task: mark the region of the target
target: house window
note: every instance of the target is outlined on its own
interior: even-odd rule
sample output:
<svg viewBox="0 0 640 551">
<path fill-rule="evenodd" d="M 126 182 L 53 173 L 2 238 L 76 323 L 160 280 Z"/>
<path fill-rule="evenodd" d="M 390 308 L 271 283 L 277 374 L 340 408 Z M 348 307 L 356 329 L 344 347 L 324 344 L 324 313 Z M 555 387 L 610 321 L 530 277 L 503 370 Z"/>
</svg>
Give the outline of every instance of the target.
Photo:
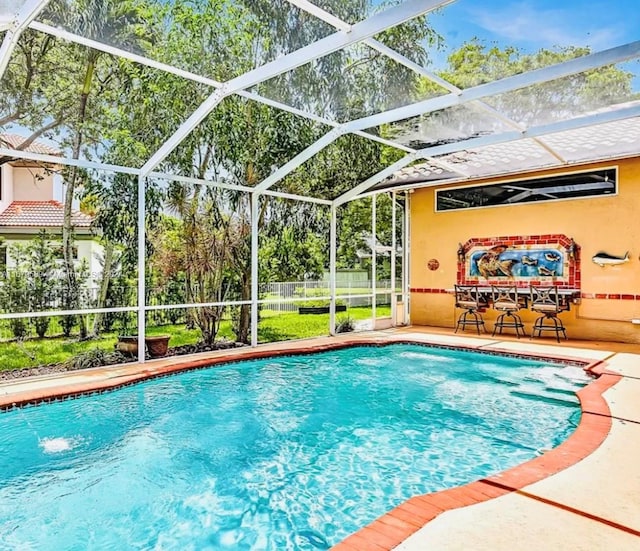
<svg viewBox="0 0 640 551">
<path fill-rule="evenodd" d="M 53 252 L 54 256 L 57 260 L 63 260 L 64 258 L 63 251 L 63 247 L 60 245 L 55 248 Z M 73 246 L 72 250 L 72 254 L 73 260 L 77 260 L 78 258 L 78 248 L 77 246 Z"/>
<path fill-rule="evenodd" d="M 5 245 L 0 245 L 0 274 L 6 274 L 7 256 L 7 246 Z"/>
<path fill-rule="evenodd" d="M 436 211 L 461 210 L 474 208 L 487 207 L 590 197 L 596 197 L 609 194 L 617 194 L 617 168 L 579 173 L 562 174 L 540 178 L 496 183 L 458 188 L 436 189 Z"/>
</svg>

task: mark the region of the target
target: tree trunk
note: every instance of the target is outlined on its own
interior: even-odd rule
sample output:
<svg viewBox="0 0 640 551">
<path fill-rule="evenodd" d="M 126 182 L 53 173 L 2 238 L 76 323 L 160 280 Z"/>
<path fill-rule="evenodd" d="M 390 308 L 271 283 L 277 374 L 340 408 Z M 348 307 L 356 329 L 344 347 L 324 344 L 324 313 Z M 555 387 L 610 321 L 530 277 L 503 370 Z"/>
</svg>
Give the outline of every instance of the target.
<svg viewBox="0 0 640 551">
<path fill-rule="evenodd" d="M 249 334 L 251 318 L 251 306 L 244 304 L 240 306 L 240 313 L 238 322 L 238 326 L 236 338 L 240 342 L 247 344 L 249 343 Z M 242 275 L 241 300 L 251 300 L 251 281 L 245 272 Z"/>
<path fill-rule="evenodd" d="M 63 225 L 62 238 L 64 269 L 67 287 L 67 308 L 72 309 L 79 308 L 79 292 L 75 269 L 73 254 L 73 246 L 74 240 L 72 220 L 72 205 L 78 178 L 78 168 L 73 167 L 66 185 L 63 215 Z M 82 128 L 86 118 L 87 104 L 97 60 L 99 54 L 95 51 L 90 51 L 87 60 L 87 64 L 80 99 L 78 114 L 78 129 L 74 143 L 73 158 L 78 160 L 83 140 L 83 133 Z M 86 320 L 83 315 L 79 317 L 80 338 L 86 338 L 87 334 Z"/>
<path fill-rule="evenodd" d="M 115 249 L 114 245 L 111 241 L 107 241 L 104 248 L 104 259 L 102 276 L 100 286 L 98 299 L 96 307 L 99 308 L 103 308 L 105 304 L 112 273 L 114 255 Z M 102 318 L 102 314 L 99 313 L 95 314 L 92 331 L 92 336 L 97 337 L 100 332 L 100 323 Z"/>
</svg>

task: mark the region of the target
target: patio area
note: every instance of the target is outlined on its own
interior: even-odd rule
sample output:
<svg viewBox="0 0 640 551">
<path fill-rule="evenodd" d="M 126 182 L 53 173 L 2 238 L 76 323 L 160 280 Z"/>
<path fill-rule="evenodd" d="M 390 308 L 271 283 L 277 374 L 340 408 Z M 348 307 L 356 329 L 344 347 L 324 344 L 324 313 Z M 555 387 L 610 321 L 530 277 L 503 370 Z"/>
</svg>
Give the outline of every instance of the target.
<svg viewBox="0 0 640 551">
<path fill-rule="evenodd" d="M 557 344 L 550 339 L 534 340 L 505 337 L 498 339 L 457 334 L 440 328 L 408 327 L 283 343 L 125 365 L 60 375 L 18 380 L 0 385 L 0 405 L 11 408 L 12 404 L 46 401 L 55 397 L 123 386 L 142 379 L 231 359 L 260 357 L 297 351 L 314 351 L 353 344 L 407 341 L 482 350 L 489 350 L 579 360 L 589 363 L 598 379 L 579 393 L 583 411 L 581 423 L 575 433 L 560 446 L 525 464 L 473 483 L 428 495 L 414 497 L 334 547 L 339 551 L 390 550 L 416 551 L 426 549 L 451 550 L 477 549 L 506 550 L 550 549 L 585 550 L 601 549 L 634 550 L 640 545 L 640 468 L 636 459 L 640 453 L 640 408 L 637 398 L 640 388 L 640 357 L 634 344 L 571 340 Z"/>
</svg>

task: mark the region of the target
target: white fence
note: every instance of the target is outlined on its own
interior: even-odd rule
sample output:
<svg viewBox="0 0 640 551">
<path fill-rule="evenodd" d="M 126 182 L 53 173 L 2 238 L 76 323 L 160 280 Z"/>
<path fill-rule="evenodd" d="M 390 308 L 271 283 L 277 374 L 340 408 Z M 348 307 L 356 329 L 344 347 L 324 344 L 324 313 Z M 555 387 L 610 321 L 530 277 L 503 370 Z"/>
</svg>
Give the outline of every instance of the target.
<svg viewBox="0 0 640 551">
<path fill-rule="evenodd" d="M 328 301 L 330 293 L 328 281 L 318 280 L 311 281 L 291 282 L 273 282 L 260 285 L 260 299 L 269 302 L 262 307 L 281 312 L 296 312 L 299 306 L 303 306 L 313 300 Z M 336 297 L 340 302 L 349 306 L 370 306 L 372 302 L 371 294 L 373 289 L 371 280 L 365 281 L 337 281 L 336 288 Z M 391 280 L 381 280 L 376 282 L 377 305 L 391 304 Z M 400 292 L 402 283 L 398 280 L 395 291 Z M 282 298 L 282 302 L 277 301 Z"/>
</svg>

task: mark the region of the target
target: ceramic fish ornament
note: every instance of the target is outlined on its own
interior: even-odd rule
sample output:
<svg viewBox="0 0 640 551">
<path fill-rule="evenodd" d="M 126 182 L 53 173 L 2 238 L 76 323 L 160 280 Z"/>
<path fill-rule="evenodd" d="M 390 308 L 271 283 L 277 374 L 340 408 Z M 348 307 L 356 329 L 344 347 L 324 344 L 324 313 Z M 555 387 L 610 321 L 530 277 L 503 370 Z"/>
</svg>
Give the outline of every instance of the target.
<svg viewBox="0 0 640 551">
<path fill-rule="evenodd" d="M 596 255 L 592 257 L 592 261 L 602 267 L 606 265 L 617 265 L 627 263 L 630 259 L 628 250 L 623 257 L 607 254 L 609 253 L 601 252 L 597 253 Z"/>
</svg>

